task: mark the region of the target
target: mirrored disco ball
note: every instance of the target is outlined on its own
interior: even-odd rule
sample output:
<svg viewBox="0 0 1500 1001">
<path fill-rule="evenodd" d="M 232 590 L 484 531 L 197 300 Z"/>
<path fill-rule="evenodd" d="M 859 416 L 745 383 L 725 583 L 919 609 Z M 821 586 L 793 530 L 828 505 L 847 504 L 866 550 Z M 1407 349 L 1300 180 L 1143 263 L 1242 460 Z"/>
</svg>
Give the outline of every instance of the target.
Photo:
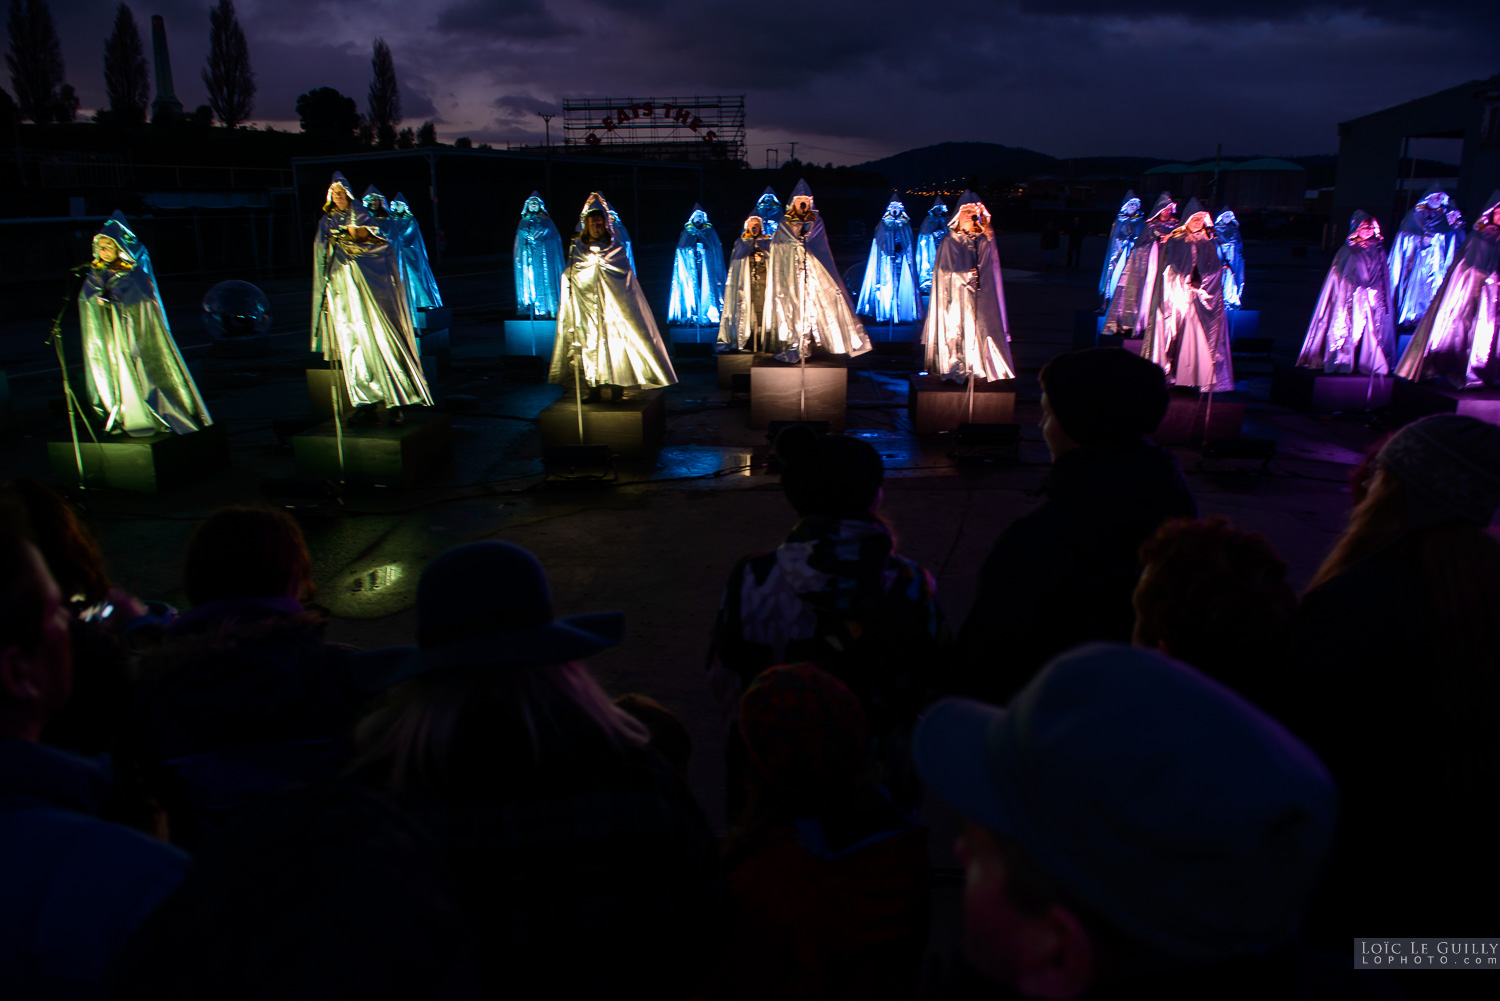
<svg viewBox="0 0 1500 1001">
<path fill-rule="evenodd" d="M 232 280 L 219 283 L 208 291 L 203 300 L 203 316 L 206 329 L 214 339 L 236 338 L 266 333 L 272 322 L 268 297 L 255 285 L 244 281 Z"/>
</svg>

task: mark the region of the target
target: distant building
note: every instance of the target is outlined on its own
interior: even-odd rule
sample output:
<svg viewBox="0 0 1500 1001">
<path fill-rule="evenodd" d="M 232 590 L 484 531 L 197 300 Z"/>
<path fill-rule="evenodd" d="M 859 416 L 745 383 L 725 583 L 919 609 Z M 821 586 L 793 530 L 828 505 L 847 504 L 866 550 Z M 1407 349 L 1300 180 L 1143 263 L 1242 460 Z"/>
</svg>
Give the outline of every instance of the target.
<svg viewBox="0 0 1500 1001">
<path fill-rule="evenodd" d="M 1483 200 L 1500 185 L 1500 74 L 1484 80 L 1474 80 L 1428 96 L 1341 123 L 1338 168 L 1331 219 L 1335 232 L 1343 232 L 1354 209 L 1362 209 L 1379 219 L 1388 231 L 1431 183 L 1441 183 L 1469 221 L 1483 208 Z M 1411 155 L 1411 139 L 1461 139 L 1456 177 L 1441 165 L 1423 161 Z"/>
<path fill-rule="evenodd" d="M 1138 193 L 1148 206 L 1163 190 L 1170 190 L 1178 200 L 1180 209 L 1190 198 L 1198 198 L 1208 210 L 1216 214 L 1226 206 L 1241 214 L 1268 211 L 1297 213 L 1303 211 L 1306 188 L 1306 170 L 1296 162 L 1273 158 L 1258 158 L 1247 161 L 1209 160 L 1194 164 L 1172 163 L 1150 168 L 1142 174 Z"/>
</svg>

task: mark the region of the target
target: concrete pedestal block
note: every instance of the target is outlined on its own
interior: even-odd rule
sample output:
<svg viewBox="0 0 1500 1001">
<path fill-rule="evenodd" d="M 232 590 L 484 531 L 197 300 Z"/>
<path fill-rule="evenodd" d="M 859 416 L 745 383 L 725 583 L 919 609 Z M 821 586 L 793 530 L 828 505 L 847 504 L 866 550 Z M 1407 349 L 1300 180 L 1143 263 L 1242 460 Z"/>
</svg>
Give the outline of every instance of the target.
<svg viewBox="0 0 1500 1001">
<path fill-rule="evenodd" d="M 756 358 L 769 358 L 769 355 L 747 351 L 722 353 L 717 355 L 717 384 L 719 389 L 728 391 L 732 388 L 732 377 L 737 374 L 749 374 Z"/>
<path fill-rule="evenodd" d="M 504 320 L 505 354 L 510 355 L 534 356 L 550 359 L 556 338 L 557 321 L 553 319 L 521 320 Z"/>
<path fill-rule="evenodd" d="M 539 421 L 543 446 L 608 445 L 618 456 L 641 457 L 655 453 L 665 432 L 665 408 L 664 393 L 661 389 L 627 390 L 619 402 L 582 403 L 583 441 L 579 440 L 578 407 L 572 386 L 567 386 L 565 394 L 541 412 Z"/>
<path fill-rule="evenodd" d="M 379 485 L 393 487 L 412 487 L 430 479 L 451 461 L 453 448 L 451 417 L 447 414 L 411 407 L 402 425 L 362 425 L 342 428 L 343 482 L 353 485 Z M 298 471 L 303 475 L 340 482 L 339 450 L 340 436 L 331 419 L 292 438 Z"/>
<path fill-rule="evenodd" d="M 1313 413 L 1343 413 L 1369 410 L 1384 406 L 1391 401 L 1393 377 L 1387 376 L 1335 374 L 1299 367 L 1278 367 L 1273 375 L 1271 393 L 1273 400 L 1291 408 Z"/>
<path fill-rule="evenodd" d="M 175 488 L 227 463 L 229 456 L 226 425 L 217 423 L 192 433 L 181 435 L 165 432 L 139 437 L 117 434 L 102 436 L 96 444 L 80 417 L 78 427 L 84 484 L 88 488 L 107 488 L 146 493 L 156 493 Z M 48 441 L 48 455 L 54 474 L 70 486 L 78 485 L 78 463 L 71 436 Z"/>
<path fill-rule="evenodd" d="M 1173 391 L 1170 398 L 1168 411 L 1156 433 L 1150 437 L 1163 445 L 1198 445 L 1208 440 L 1240 437 L 1247 405 L 1221 393 L 1215 394 Z"/>
<path fill-rule="evenodd" d="M 842 431 L 846 423 L 848 370 L 846 357 L 827 356 L 810 359 L 805 365 L 781 363 L 770 356 L 757 356 L 750 369 L 751 385 L 750 426 L 755 429 L 767 429 L 772 421 L 816 420 L 829 422 L 833 431 Z"/>
<path fill-rule="evenodd" d="M 975 381 L 971 409 L 969 392 L 965 384 L 948 382 L 934 375 L 917 375 L 910 378 L 908 410 L 913 430 L 917 433 L 934 433 L 953 430 L 964 423 L 995 424 L 1009 424 L 1014 422 L 1016 380 Z"/>
</svg>

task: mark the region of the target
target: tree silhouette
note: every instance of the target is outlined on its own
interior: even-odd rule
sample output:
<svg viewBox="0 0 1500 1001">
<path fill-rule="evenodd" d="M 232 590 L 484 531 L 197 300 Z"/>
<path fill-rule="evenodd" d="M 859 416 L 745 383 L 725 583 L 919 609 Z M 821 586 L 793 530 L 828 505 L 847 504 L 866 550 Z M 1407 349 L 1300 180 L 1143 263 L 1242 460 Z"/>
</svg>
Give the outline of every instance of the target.
<svg viewBox="0 0 1500 1001">
<path fill-rule="evenodd" d="M 71 114 L 60 92 L 64 78 L 64 63 L 54 20 L 46 0 L 11 0 L 8 11 L 10 47 L 6 60 L 21 118 L 43 125 L 56 120 L 71 121 L 77 109 L 76 97 L 71 98 Z"/>
<path fill-rule="evenodd" d="M 123 2 L 118 5 L 112 34 L 105 40 L 104 76 L 109 104 L 110 117 L 119 122 L 134 124 L 144 123 L 150 96 L 149 70 L 141 37 L 131 8 Z"/>
<path fill-rule="evenodd" d="M 417 147 L 430 147 L 438 144 L 434 123 L 429 120 L 423 122 L 416 132 L 415 139 Z"/>
<path fill-rule="evenodd" d="M 380 37 L 373 42 L 372 67 L 372 78 L 368 92 L 368 120 L 374 128 L 376 137 L 381 148 L 391 148 L 395 144 L 396 130 L 402 119 L 401 102 L 398 83 L 389 46 Z"/>
<path fill-rule="evenodd" d="M 320 87 L 299 96 L 296 101 L 296 110 L 303 131 L 327 139 L 347 142 L 353 135 L 360 122 L 355 100 L 330 87 Z"/>
<path fill-rule="evenodd" d="M 396 137 L 395 144 L 396 148 L 403 149 L 412 149 L 416 144 L 414 130 L 409 127 L 400 130 Z"/>
<path fill-rule="evenodd" d="M 218 0 L 217 5 L 210 9 L 210 49 L 207 66 L 202 72 L 202 79 L 208 90 L 210 106 L 215 116 L 227 127 L 232 128 L 248 120 L 252 111 L 256 86 L 244 33 L 237 19 L 233 0 Z"/>
</svg>

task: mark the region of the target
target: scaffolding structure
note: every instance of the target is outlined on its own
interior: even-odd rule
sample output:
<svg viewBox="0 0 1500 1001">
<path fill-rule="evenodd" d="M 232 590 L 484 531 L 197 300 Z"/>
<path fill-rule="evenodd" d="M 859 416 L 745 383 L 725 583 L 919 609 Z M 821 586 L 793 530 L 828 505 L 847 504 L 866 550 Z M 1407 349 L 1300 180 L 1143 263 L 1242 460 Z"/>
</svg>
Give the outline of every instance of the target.
<svg viewBox="0 0 1500 1001">
<path fill-rule="evenodd" d="M 742 161 L 745 155 L 745 107 L 743 94 L 730 96 L 706 96 L 655 98 L 604 98 L 564 100 L 563 105 L 563 144 L 580 152 L 586 149 L 607 150 L 611 155 L 675 161 Z"/>
</svg>

